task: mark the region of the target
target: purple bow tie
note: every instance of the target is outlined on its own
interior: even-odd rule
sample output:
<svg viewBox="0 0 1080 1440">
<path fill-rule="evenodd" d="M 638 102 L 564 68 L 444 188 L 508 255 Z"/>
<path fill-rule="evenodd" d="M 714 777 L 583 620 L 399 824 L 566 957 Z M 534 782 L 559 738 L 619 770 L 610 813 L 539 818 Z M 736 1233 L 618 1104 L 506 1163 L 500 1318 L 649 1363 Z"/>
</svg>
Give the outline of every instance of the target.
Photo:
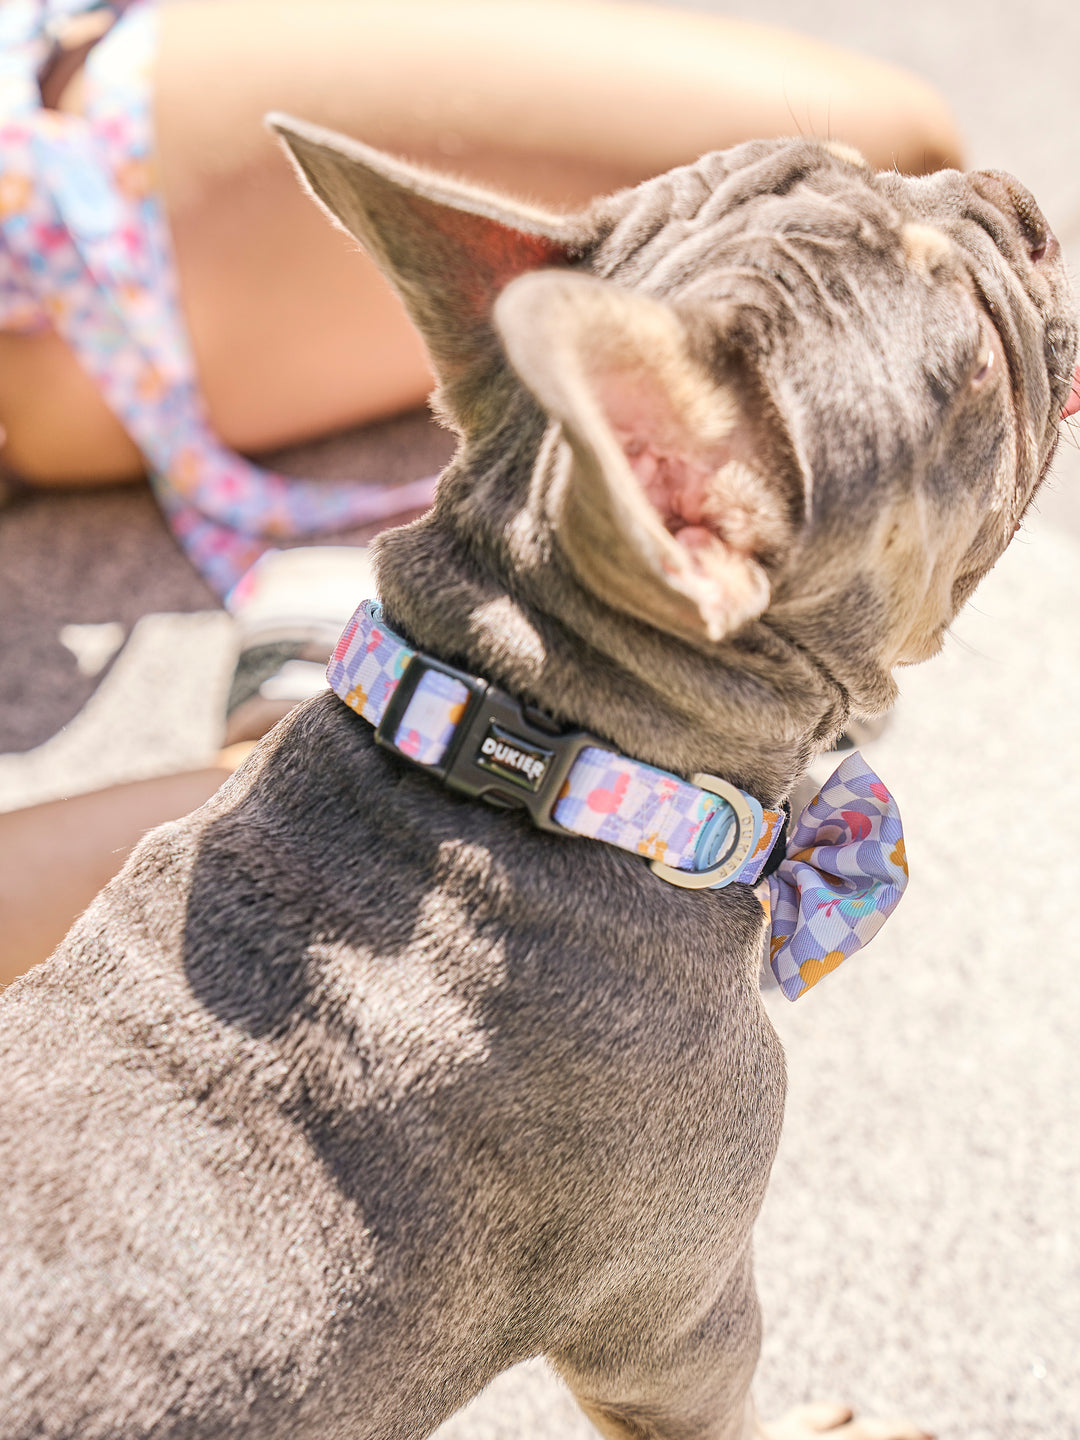
<svg viewBox="0 0 1080 1440">
<path fill-rule="evenodd" d="M 791 828 L 783 861 L 757 892 L 771 920 L 770 963 L 783 994 L 790 1000 L 797 999 L 837 965 L 872 939 L 901 899 L 909 877 L 899 810 L 889 791 L 857 752 L 847 756 Z"/>
<path fill-rule="evenodd" d="M 361 604 L 342 636 L 327 671 L 330 686 L 350 708 L 376 727 L 377 740 L 454 788 L 476 797 L 493 791 L 525 807 L 541 828 L 592 838 L 643 856 L 661 881 L 689 888 L 718 888 L 735 883 L 753 885 L 772 922 L 771 963 L 783 993 L 792 1001 L 873 936 L 900 899 L 907 880 L 900 817 L 888 791 L 857 754 L 849 755 L 795 824 L 778 867 L 769 874 L 784 817 L 782 811 L 765 809 L 753 796 L 713 776 L 686 779 L 618 753 L 599 738 L 582 734 L 556 737 L 534 729 L 510 697 L 411 648 L 385 625 L 375 602 Z M 557 750 L 565 740 L 570 748 L 562 765 Z"/>
</svg>

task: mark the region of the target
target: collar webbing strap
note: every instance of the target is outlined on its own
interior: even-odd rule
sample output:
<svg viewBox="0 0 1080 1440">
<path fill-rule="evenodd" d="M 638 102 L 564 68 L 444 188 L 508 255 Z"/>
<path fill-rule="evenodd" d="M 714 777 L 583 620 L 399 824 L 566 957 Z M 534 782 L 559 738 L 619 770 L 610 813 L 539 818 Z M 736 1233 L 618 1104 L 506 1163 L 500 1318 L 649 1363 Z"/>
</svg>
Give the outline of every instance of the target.
<svg viewBox="0 0 1080 1440">
<path fill-rule="evenodd" d="M 376 741 L 436 776 L 453 789 L 496 805 L 523 807 L 540 828 L 598 839 L 650 859 L 655 872 L 672 883 L 697 888 L 717 888 L 736 882 L 754 884 L 761 876 L 784 829 L 784 812 L 763 809 L 755 797 L 711 776 L 695 776 L 693 782 L 621 754 L 598 737 L 583 731 L 569 731 L 479 678 L 453 668 L 410 647 L 384 624 L 377 601 L 364 601 L 344 631 L 326 672 L 333 691 L 376 729 Z"/>
</svg>

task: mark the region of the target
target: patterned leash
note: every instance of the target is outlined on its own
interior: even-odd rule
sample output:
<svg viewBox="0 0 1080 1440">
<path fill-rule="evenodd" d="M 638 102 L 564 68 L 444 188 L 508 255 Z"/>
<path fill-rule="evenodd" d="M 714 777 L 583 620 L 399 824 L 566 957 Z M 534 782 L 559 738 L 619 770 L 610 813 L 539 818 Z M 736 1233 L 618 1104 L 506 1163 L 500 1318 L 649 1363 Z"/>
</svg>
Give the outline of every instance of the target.
<svg viewBox="0 0 1080 1440">
<path fill-rule="evenodd" d="M 210 428 L 181 309 L 168 223 L 155 171 L 150 73 L 156 42 L 156 12 L 149 0 L 134 0 L 89 53 L 84 68 L 84 114 L 62 113 L 42 108 L 37 78 L 51 51 L 50 24 L 76 13 L 112 7 L 81 0 L 0 0 L 0 326 L 28 332 L 50 326 L 66 340 L 147 462 L 152 486 L 175 534 L 196 568 L 226 601 L 242 576 L 275 542 L 320 536 L 399 517 L 431 505 L 435 482 L 431 477 L 400 486 L 296 479 L 257 466 L 225 447 Z"/>
</svg>

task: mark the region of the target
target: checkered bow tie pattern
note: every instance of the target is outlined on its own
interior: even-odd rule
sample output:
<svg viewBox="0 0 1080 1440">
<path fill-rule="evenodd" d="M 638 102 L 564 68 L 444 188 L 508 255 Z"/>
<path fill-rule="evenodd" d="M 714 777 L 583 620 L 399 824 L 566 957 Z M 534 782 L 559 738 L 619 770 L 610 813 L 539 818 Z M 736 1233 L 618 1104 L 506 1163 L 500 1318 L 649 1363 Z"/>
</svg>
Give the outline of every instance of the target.
<svg viewBox="0 0 1080 1440">
<path fill-rule="evenodd" d="M 844 760 L 790 829 L 784 860 L 757 892 L 770 917 L 769 955 L 771 967 L 784 996 L 794 1001 L 850 955 L 870 942 L 900 901 L 909 877 L 900 815 L 893 796 L 856 751 Z"/>
<path fill-rule="evenodd" d="M 753 850 L 732 879 L 753 886 L 771 922 L 770 963 L 783 995 L 793 1001 L 873 937 L 896 906 L 908 881 L 900 816 L 890 793 L 857 752 L 847 757 L 790 829 L 784 857 L 775 872 L 760 881 L 781 828 L 782 812 L 765 810 L 746 793 L 760 832 Z M 728 802 L 675 775 L 603 748 L 587 747 L 580 752 L 552 810 L 553 818 L 570 833 L 597 839 L 683 870 L 697 869 L 702 849 L 722 838 L 731 818 Z M 342 635 L 326 673 L 332 688 L 348 706 L 370 723 L 378 726 L 415 651 L 383 624 L 372 601 L 362 604 Z M 395 748 L 421 766 L 438 765 L 450 746 L 470 699 L 467 687 L 452 675 L 428 670 L 418 684 L 393 736 Z"/>
</svg>

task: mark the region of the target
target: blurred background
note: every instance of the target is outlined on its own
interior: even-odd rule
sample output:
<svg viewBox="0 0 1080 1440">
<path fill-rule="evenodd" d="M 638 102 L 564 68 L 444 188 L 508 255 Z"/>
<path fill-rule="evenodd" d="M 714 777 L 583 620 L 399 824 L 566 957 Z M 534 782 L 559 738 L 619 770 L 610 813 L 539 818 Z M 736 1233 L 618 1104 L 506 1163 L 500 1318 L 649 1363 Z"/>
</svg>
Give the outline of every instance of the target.
<svg viewBox="0 0 1080 1440">
<path fill-rule="evenodd" d="M 873 946 L 793 1008 L 772 992 L 766 1000 L 789 1053 L 790 1101 L 785 1139 L 759 1229 L 758 1266 L 767 1333 L 756 1392 L 764 1414 L 801 1399 L 835 1396 L 867 1410 L 906 1413 L 945 1440 L 1073 1440 L 1080 1435 L 1080 1226 L 1077 1222 L 1080 1023 L 1071 1003 L 1080 945 L 1068 922 L 1078 892 L 1070 840 L 1080 802 L 1080 681 L 1076 662 L 1080 583 L 1080 459 L 1067 434 L 1035 515 L 967 610 L 940 660 L 905 674 L 894 726 L 867 753 L 905 812 L 913 884 L 902 908 Z M 176 546 L 144 485 L 14 493 L 0 509 L 0 809 L 10 809 L 124 780 L 208 763 L 221 741 L 221 718 L 234 658 L 231 623 Z M 891 6 L 846 0 L 738 0 L 694 8 L 781 25 L 910 68 L 942 91 L 959 122 L 971 165 L 1013 170 L 1034 192 L 1074 266 L 1080 251 L 1080 8 L 1005 0 L 914 0 Z M 288 471 L 385 480 L 428 474 L 449 456 L 449 439 L 421 413 L 276 455 Z M 534 1362 L 507 1375 L 444 1429 L 455 1440 L 588 1436 L 592 1432 L 543 1366 Z"/>
</svg>

